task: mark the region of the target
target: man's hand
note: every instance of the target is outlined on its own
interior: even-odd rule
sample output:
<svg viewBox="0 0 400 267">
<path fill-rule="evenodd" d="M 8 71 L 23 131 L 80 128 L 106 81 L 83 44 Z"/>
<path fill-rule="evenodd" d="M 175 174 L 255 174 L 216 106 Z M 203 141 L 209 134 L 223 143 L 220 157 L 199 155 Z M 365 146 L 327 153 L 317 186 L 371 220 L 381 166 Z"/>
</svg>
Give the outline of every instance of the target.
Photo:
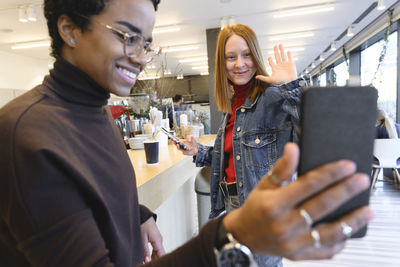
<svg viewBox="0 0 400 267">
<path fill-rule="evenodd" d="M 148 220 L 141 225 L 141 232 L 143 251 L 143 258 L 145 262 L 145 263 L 149 262 L 153 259 L 159 258 L 160 257 L 165 254 L 165 251 L 162 243 L 163 241 L 162 235 L 160 233 L 153 217 L 150 217 Z M 152 247 L 152 254 L 151 252 L 148 245 L 150 243 Z"/>
</svg>

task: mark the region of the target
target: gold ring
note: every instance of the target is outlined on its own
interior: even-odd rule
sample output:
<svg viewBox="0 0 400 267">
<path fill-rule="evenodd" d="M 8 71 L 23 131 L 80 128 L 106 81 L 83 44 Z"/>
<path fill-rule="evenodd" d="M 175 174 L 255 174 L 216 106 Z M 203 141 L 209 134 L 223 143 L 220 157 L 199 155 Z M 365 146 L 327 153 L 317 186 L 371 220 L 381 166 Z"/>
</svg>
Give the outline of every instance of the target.
<svg viewBox="0 0 400 267">
<path fill-rule="evenodd" d="M 267 179 L 273 184 L 279 186 L 281 186 L 282 182 L 283 182 L 275 173 L 272 169 L 270 169 L 267 174 Z"/>
<path fill-rule="evenodd" d="M 310 215 L 309 214 L 304 208 L 300 207 L 299 210 L 300 215 L 303 217 L 307 225 L 307 226 L 311 228 L 313 224 L 313 221 Z"/>
</svg>

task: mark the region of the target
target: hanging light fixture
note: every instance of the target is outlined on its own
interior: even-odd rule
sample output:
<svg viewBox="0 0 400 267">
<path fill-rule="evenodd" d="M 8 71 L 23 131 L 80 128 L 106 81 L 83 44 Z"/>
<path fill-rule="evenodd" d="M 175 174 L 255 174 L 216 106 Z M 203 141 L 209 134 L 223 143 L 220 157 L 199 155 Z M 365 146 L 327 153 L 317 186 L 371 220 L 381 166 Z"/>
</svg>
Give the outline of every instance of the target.
<svg viewBox="0 0 400 267">
<path fill-rule="evenodd" d="M 316 66 L 314 62 L 312 62 L 311 67 L 311 68 L 315 68 Z"/>
<path fill-rule="evenodd" d="M 37 20 L 35 9 L 34 6 L 30 6 L 32 7 L 28 7 L 27 10 L 27 19 L 32 22 L 38 21 Z"/>
<path fill-rule="evenodd" d="M 384 10 L 386 7 L 384 0 L 378 0 L 377 9 L 378 10 Z"/>
<path fill-rule="evenodd" d="M 18 11 L 19 13 L 19 21 L 23 23 L 24 23 L 28 22 L 28 18 L 26 8 L 24 7 L 20 7 Z"/>
<path fill-rule="evenodd" d="M 350 25 L 347 30 L 347 36 L 350 37 L 354 36 L 353 30 L 352 29 L 352 25 Z"/>
<path fill-rule="evenodd" d="M 331 42 L 330 51 L 336 51 L 337 50 L 336 46 L 336 42 L 333 42 L 332 44 Z"/>
<path fill-rule="evenodd" d="M 319 59 L 321 62 L 324 61 L 325 58 L 324 57 L 322 53 L 319 58 Z"/>
</svg>

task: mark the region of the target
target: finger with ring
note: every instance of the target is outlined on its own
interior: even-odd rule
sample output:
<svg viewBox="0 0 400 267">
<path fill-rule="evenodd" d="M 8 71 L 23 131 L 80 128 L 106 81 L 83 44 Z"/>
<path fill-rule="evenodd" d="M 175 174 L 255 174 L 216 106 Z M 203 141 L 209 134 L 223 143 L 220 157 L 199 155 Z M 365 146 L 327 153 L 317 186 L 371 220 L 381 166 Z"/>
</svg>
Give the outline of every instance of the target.
<svg viewBox="0 0 400 267">
<path fill-rule="evenodd" d="M 307 226 L 311 228 L 313 224 L 313 220 L 309 214 L 304 208 L 300 207 L 299 210 L 300 215 L 302 216 L 305 221 L 306 222 Z"/>
<path fill-rule="evenodd" d="M 353 228 L 346 223 L 347 222 L 341 221 L 339 222 L 342 230 L 342 232 L 345 236 L 346 238 L 350 238 L 352 234 L 353 229 L 351 229 Z"/>
<path fill-rule="evenodd" d="M 320 236 L 320 235 L 317 229 L 316 228 L 312 228 L 311 231 L 311 235 L 313 239 L 313 244 L 315 248 L 319 248 L 321 247 Z"/>
<path fill-rule="evenodd" d="M 283 181 L 283 180 L 280 179 L 272 169 L 267 173 L 267 177 L 270 182 L 275 185 L 280 186 L 281 186 L 281 185 Z"/>
</svg>

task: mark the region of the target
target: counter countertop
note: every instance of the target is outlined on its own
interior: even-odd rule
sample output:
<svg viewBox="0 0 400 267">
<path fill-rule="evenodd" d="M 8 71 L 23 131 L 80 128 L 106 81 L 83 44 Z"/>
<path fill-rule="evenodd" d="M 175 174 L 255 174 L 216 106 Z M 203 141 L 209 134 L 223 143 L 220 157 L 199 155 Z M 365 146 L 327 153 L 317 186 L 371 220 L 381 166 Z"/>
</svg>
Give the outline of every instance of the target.
<svg viewBox="0 0 400 267">
<path fill-rule="evenodd" d="M 128 150 L 128 154 L 135 171 L 136 177 L 137 186 L 138 188 L 145 183 L 154 177 L 162 173 L 183 159 L 188 158 L 192 159 L 192 157 L 186 156 L 182 154 L 182 152 L 177 149 L 175 145 L 170 144 L 168 147 L 159 147 L 159 163 L 155 165 L 149 165 L 146 163 L 145 150 Z M 197 141 L 202 144 L 206 145 L 211 143 L 215 139 L 216 135 L 202 135 Z"/>
</svg>

